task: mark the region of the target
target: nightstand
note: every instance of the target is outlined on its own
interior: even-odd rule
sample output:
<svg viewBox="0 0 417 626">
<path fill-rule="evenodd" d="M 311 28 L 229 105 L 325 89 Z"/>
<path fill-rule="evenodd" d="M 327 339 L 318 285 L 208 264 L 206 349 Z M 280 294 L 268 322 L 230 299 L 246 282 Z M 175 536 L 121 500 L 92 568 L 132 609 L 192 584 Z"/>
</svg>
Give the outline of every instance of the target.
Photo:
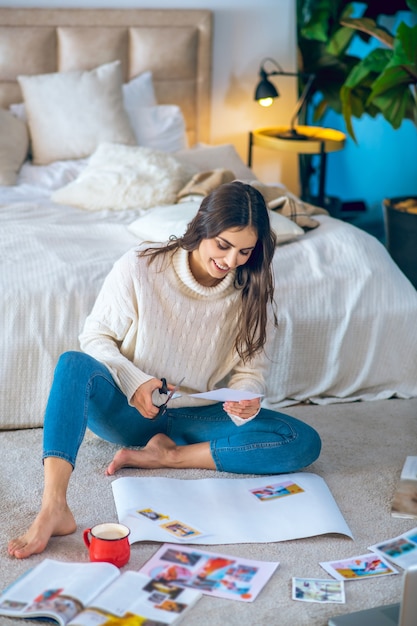
<svg viewBox="0 0 417 626">
<path fill-rule="evenodd" d="M 249 132 L 248 166 L 252 167 L 253 146 L 258 146 L 273 150 L 294 152 L 300 154 L 316 154 L 320 155 L 320 171 L 318 196 L 315 203 L 320 206 L 324 206 L 325 200 L 325 181 L 327 153 L 342 150 L 345 144 L 346 136 L 343 132 L 334 129 L 312 126 L 295 126 L 298 135 L 303 135 L 303 139 L 291 137 L 291 130 L 289 126 L 274 127 L 262 128 Z"/>
</svg>

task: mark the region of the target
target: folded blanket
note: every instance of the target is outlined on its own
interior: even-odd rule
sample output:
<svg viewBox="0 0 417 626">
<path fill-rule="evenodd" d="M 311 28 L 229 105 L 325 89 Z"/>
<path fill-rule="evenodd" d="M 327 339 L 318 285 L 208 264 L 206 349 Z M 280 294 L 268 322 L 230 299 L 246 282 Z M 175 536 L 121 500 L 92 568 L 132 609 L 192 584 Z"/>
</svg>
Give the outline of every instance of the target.
<svg viewBox="0 0 417 626">
<path fill-rule="evenodd" d="M 311 215 L 323 214 L 328 216 L 328 211 L 322 208 L 303 201 L 283 187 L 279 187 L 271 185 L 267 185 L 259 181 L 255 180 L 248 183 L 258 189 L 263 195 L 268 208 L 277 212 L 292 220 L 304 229 L 311 229 L 315 228 L 319 225 L 318 221 L 311 217 Z"/>
<path fill-rule="evenodd" d="M 283 186 L 268 185 L 256 180 L 241 181 L 245 182 L 256 188 L 262 194 L 269 209 L 273 210 L 292 220 L 303 229 L 312 229 L 318 226 L 319 222 L 310 216 L 317 214 L 329 214 L 326 210 L 303 201 L 289 191 Z M 191 179 L 180 191 L 177 195 L 177 203 L 194 198 L 197 196 L 206 196 L 217 187 L 222 184 L 235 180 L 234 173 L 229 170 L 223 169 L 215 169 L 197 173 Z"/>
<path fill-rule="evenodd" d="M 222 184 L 232 182 L 235 178 L 234 173 L 229 170 L 223 169 L 216 169 L 212 170 L 199 172 L 193 176 L 189 182 L 181 189 L 177 195 L 177 202 L 182 201 L 190 196 L 205 196 Z"/>
</svg>

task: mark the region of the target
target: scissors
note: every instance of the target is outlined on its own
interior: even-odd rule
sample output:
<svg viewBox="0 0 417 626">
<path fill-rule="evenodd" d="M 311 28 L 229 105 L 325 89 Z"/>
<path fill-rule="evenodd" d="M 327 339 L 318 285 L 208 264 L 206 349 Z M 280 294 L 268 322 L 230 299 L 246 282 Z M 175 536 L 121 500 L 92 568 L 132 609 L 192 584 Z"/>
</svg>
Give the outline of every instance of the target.
<svg viewBox="0 0 417 626">
<path fill-rule="evenodd" d="M 159 394 L 168 394 L 167 398 L 163 404 L 159 406 L 159 410 L 156 417 L 164 415 L 167 410 L 167 405 L 174 395 L 179 389 L 181 385 L 185 378 L 184 376 L 171 391 L 168 390 L 166 378 L 161 378 L 162 386 L 159 390 Z"/>
</svg>

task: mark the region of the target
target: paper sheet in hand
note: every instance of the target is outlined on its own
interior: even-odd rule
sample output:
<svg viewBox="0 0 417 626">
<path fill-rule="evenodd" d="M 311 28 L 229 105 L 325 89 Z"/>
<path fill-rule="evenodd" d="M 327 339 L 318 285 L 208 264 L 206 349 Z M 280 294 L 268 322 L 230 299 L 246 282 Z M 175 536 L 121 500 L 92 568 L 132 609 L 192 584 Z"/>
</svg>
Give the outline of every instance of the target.
<svg viewBox="0 0 417 626">
<path fill-rule="evenodd" d="M 125 523 L 131 530 L 130 543 L 145 540 L 180 543 L 211 544 L 254 543 L 275 542 L 332 533 L 340 533 L 352 538 L 352 534 L 324 480 L 315 474 L 299 472 L 290 474 L 271 476 L 258 476 L 254 478 L 184 480 L 160 477 L 126 477 L 115 480 L 112 486 L 119 521 Z"/>
<path fill-rule="evenodd" d="M 191 397 L 216 401 L 222 402 L 231 401 L 239 402 L 241 400 L 248 400 L 256 398 L 261 398 L 263 394 L 258 394 L 248 391 L 226 388 L 220 388 L 212 391 L 192 394 L 189 394 Z"/>
</svg>

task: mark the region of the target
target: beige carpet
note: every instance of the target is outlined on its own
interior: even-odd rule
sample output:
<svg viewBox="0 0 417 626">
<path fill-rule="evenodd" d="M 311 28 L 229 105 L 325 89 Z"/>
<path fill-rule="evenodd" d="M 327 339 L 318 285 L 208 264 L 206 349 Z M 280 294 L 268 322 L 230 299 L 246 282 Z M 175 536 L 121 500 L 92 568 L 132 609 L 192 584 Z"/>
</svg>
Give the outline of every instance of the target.
<svg viewBox="0 0 417 626">
<path fill-rule="evenodd" d="M 417 455 L 417 399 L 341 404 L 322 407 L 309 405 L 287 408 L 286 412 L 306 421 L 319 430 L 323 440 L 323 449 L 319 460 L 307 469 L 325 479 L 354 535 L 354 540 L 340 536 L 324 536 L 271 544 L 254 544 L 219 546 L 220 551 L 243 557 L 279 561 L 280 566 L 254 603 L 250 604 L 204 596 L 182 623 L 194 626 L 218 625 L 229 626 L 278 624 L 282 626 L 325 626 L 330 616 L 376 605 L 400 601 L 401 576 L 346 582 L 346 605 L 298 602 L 291 599 L 291 580 L 293 576 L 329 578 L 318 562 L 359 555 L 367 551 L 368 546 L 406 531 L 417 525 L 417 520 L 394 519 L 390 513 L 392 496 L 407 455 Z M 41 461 L 42 429 L 0 432 L 1 498 L 0 523 L 0 589 L 45 557 L 69 561 L 87 561 L 87 556 L 82 537 L 82 530 L 98 522 L 117 520 L 110 482 L 103 472 L 116 449 L 92 436 L 87 437 L 81 450 L 77 467 L 72 479 L 69 498 L 78 523 L 78 531 L 71 536 L 53 539 L 44 554 L 22 561 L 9 558 L 6 552 L 7 539 L 24 530 L 37 511 L 42 489 L 42 470 Z M 213 472 L 188 470 L 145 471 L 123 470 L 117 476 L 173 476 L 183 479 L 214 476 Z M 132 545 L 132 557 L 127 569 L 138 569 L 156 550 L 157 544 L 141 543 Z M 0 625 L 22 624 L 22 620 L 0 618 Z"/>
</svg>

